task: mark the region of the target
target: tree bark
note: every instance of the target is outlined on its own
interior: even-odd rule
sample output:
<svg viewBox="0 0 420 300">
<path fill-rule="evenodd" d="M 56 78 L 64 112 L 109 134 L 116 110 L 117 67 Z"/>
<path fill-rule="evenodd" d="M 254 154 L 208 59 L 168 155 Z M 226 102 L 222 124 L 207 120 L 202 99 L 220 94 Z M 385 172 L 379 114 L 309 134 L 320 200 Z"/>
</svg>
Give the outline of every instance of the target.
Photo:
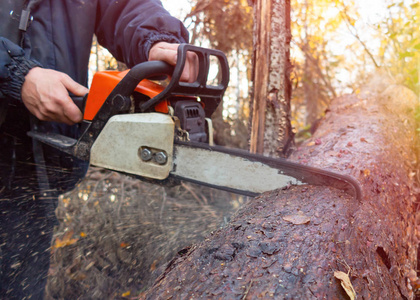
<svg viewBox="0 0 420 300">
<path fill-rule="evenodd" d="M 290 0 L 256 0 L 254 6 L 254 51 L 253 58 L 252 93 L 250 131 L 250 152 L 259 153 L 269 156 L 287 156 L 293 147 L 294 136 L 290 120 L 290 107 L 291 89 L 290 76 L 291 66 L 289 53 L 291 36 L 290 27 Z"/>
<path fill-rule="evenodd" d="M 345 96 L 334 100 L 314 137 L 294 153 L 291 158 L 302 163 L 352 175 L 361 183 L 364 197 L 359 201 L 339 190 L 325 186 L 296 186 L 267 193 L 249 201 L 242 209 L 235 214 L 228 226 L 213 233 L 204 241 L 180 252 L 150 289 L 143 295 L 141 299 L 269 299 L 349 299 L 352 286 L 359 299 L 413 299 L 412 281 L 416 279 L 418 238 L 416 234 L 416 214 L 417 158 L 413 150 L 416 145 L 416 136 L 413 112 L 416 97 L 404 88 L 393 86 L 379 96 L 372 93 Z M 343 286 L 347 282 L 347 293 Z"/>
</svg>

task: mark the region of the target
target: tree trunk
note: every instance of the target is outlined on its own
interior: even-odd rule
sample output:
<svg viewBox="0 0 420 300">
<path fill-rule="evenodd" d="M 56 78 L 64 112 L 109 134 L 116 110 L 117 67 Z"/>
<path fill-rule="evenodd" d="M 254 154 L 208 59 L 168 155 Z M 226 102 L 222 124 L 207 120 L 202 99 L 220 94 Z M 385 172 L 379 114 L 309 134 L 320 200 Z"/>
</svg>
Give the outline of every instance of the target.
<svg viewBox="0 0 420 300">
<path fill-rule="evenodd" d="M 254 46 L 252 83 L 253 81 L 251 110 L 250 151 L 256 153 L 263 153 L 268 156 L 287 156 L 292 148 L 294 137 L 290 120 L 290 104 L 291 92 L 290 73 L 291 67 L 289 56 L 291 35 L 290 28 L 290 0 L 256 0 L 254 6 L 255 11 L 254 26 Z"/>
<path fill-rule="evenodd" d="M 353 293 L 360 299 L 412 299 L 414 295 L 412 286 L 416 280 L 418 238 L 416 234 L 416 211 L 417 159 L 413 149 L 416 144 L 416 136 L 413 109 L 417 98 L 403 87 L 392 86 L 379 96 L 371 93 L 347 96 L 335 99 L 312 139 L 290 157 L 302 163 L 352 175 L 361 183 L 364 197 L 359 201 L 341 191 L 325 186 L 293 186 L 287 189 L 273 191 L 251 200 L 235 214 L 228 226 L 213 233 L 203 242 L 181 251 L 151 288 L 143 295 L 141 299 L 269 299 L 351 299 Z"/>
<path fill-rule="evenodd" d="M 303 83 L 304 98 L 306 105 L 306 121 L 305 119 L 306 125 L 312 126 L 316 121 L 320 114 L 318 109 L 319 105 L 319 97 L 320 99 L 319 90 L 319 84 L 316 83 L 313 74 L 310 69 L 309 62 L 308 54 L 306 52 L 305 55 L 304 72 L 303 79 Z"/>
</svg>

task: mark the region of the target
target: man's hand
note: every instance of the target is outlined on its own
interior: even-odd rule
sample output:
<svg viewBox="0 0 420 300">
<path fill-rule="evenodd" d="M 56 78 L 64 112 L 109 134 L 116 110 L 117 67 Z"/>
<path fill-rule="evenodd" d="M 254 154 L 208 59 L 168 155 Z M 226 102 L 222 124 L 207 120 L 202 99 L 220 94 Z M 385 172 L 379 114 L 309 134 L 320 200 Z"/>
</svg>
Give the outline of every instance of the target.
<svg viewBox="0 0 420 300">
<path fill-rule="evenodd" d="M 45 69 L 37 67 L 30 70 L 25 79 L 21 92 L 23 102 L 29 111 L 40 120 L 45 121 L 54 121 L 71 125 L 81 122 L 83 117 L 81 111 L 73 102 L 69 95 L 70 92 L 77 96 L 83 96 L 88 93 L 88 89 L 74 81 L 67 75 L 63 73 L 49 69 Z"/>
<path fill-rule="evenodd" d="M 172 65 L 176 65 L 177 59 L 177 51 L 179 44 L 172 44 L 164 42 L 158 42 L 152 46 L 149 52 L 149 61 L 159 60 L 164 61 Z M 181 81 L 193 83 L 196 79 L 198 74 L 198 58 L 196 54 L 192 52 L 187 52 L 187 58 L 185 64 L 184 69 L 181 76 Z"/>
</svg>

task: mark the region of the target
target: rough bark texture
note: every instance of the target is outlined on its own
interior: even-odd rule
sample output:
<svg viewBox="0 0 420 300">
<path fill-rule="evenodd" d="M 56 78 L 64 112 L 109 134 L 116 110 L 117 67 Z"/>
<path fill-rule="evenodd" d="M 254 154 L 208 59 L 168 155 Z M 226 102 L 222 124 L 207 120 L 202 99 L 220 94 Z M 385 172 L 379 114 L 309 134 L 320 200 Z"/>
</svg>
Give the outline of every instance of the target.
<svg viewBox="0 0 420 300">
<path fill-rule="evenodd" d="M 416 136 L 412 113 L 415 103 L 415 97 L 403 87 L 392 87 L 379 96 L 374 94 L 352 95 L 336 99 L 327 113 L 314 137 L 293 155 L 293 159 L 305 164 L 317 166 L 351 175 L 358 179 L 362 187 L 364 196 L 360 202 L 341 191 L 324 186 L 296 186 L 267 193 L 249 201 L 233 218 L 228 226 L 212 234 L 203 242 L 181 252 L 168 266 L 164 273 L 142 298 L 147 299 L 195 299 L 199 298 L 234 299 L 324 299 L 349 299 L 340 281 L 334 277 L 334 270 L 347 273 L 358 299 L 412 299 L 414 295 L 408 278 L 416 269 L 418 239 L 415 232 L 416 180 L 416 156 L 413 151 Z"/>
<path fill-rule="evenodd" d="M 291 65 L 289 57 L 291 35 L 290 28 L 290 0 L 275 0 L 269 1 L 259 0 L 254 3 L 255 12 L 254 31 L 253 79 L 253 99 L 251 105 L 252 112 L 251 117 L 251 129 L 250 146 L 251 152 L 262 153 L 269 156 L 284 156 L 288 154 L 293 145 L 293 134 L 290 119 L 290 102 L 291 94 L 290 73 Z"/>
</svg>

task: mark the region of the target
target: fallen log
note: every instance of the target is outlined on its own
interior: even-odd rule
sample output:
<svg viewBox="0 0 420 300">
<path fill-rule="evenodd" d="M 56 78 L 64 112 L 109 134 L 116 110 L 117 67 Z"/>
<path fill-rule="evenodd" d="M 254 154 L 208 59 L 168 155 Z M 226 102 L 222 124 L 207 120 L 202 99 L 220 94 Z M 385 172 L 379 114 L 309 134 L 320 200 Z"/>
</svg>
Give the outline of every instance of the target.
<svg viewBox="0 0 420 300">
<path fill-rule="evenodd" d="M 314 136 L 292 155 L 292 160 L 354 176 L 361 184 L 363 196 L 360 201 L 341 191 L 324 186 L 294 186 L 264 194 L 250 201 L 234 215 L 229 225 L 213 233 L 204 241 L 180 252 L 178 256 L 169 263 L 165 271 L 148 291 L 142 295 L 141 299 L 195 299 L 199 298 L 240 299 L 274 298 L 280 299 L 355 299 L 414 299 L 417 285 L 417 254 L 418 240 L 416 224 L 417 194 L 417 183 L 416 128 L 413 113 L 417 103 L 415 95 L 402 86 L 392 86 L 380 94 L 374 92 L 373 88 L 367 88 L 365 93 L 341 97 L 334 100 Z"/>
</svg>

